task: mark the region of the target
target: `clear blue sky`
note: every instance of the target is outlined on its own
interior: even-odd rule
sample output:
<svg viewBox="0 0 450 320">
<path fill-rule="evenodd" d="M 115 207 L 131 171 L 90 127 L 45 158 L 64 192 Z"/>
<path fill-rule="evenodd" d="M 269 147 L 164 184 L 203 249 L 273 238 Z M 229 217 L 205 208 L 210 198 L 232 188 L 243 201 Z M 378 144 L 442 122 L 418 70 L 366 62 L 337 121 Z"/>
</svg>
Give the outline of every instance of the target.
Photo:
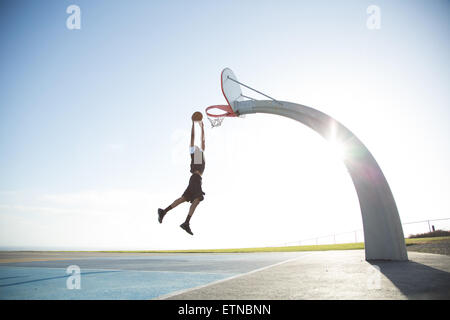
<svg viewBox="0 0 450 320">
<path fill-rule="evenodd" d="M 0 246 L 87 248 L 200 248 L 274 244 L 360 228 L 361 220 L 356 193 L 343 164 L 331 155 L 327 143 L 314 132 L 290 120 L 264 115 L 249 116 L 244 119 L 226 119 L 222 128 L 211 130 L 206 121 L 207 165 L 204 178 L 205 200 L 192 220 L 193 238 L 186 238 L 178 226 L 184 219 L 188 206 L 177 208 L 163 225 L 156 224 L 156 209 L 167 205 L 184 191 L 189 178 L 188 148 L 191 113 L 211 105 L 224 103 L 219 84 L 220 71 L 225 67 L 232 67 L 239 79 L 279 99 L 309 105 L 333 116 L 356 134 L 373 153 L 390 183 L 403 222 L 450 216 L 449 121 L 450 3 L 446 1 L 77 1 L 3 1 L 0 5 L 0 34 L 2 46 L 0 64 Z M 71 3 L 81 7 L 81 30 L 66 29 L 67 8 Z M 366 25 L 368 6 L 373 4 L 381 8 L 381 30 L 369 30 Z"/>
</svg>

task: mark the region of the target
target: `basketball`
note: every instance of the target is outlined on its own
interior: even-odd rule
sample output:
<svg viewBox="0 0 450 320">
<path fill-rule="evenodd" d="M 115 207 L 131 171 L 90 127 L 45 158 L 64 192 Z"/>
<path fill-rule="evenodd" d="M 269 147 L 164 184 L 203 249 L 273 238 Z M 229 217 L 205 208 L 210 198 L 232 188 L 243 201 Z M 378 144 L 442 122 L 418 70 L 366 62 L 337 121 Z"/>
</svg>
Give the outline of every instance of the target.
<svg viewBox="0 0 450 320">
<path fill-rule="evenodd" d="M 192 116 L 192 121 L 201 121 L 203 117 L 202 113 L 197 111 L 198 112 L 194 112 Z"/>
</svg>

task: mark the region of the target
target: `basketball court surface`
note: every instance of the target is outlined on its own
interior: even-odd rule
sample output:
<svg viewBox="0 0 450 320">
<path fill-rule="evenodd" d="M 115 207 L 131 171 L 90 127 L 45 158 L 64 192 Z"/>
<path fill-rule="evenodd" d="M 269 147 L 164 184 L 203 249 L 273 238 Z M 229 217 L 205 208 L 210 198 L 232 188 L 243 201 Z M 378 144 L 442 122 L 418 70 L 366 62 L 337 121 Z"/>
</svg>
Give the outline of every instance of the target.
<svg viewBox="0 0 450 320">
<path fill-rule="evenodd" d="M 334 139 L 340 143 L 346 151 L 343 161 L 356 188 L 361 210 L 364 232 L 365 250 L 313 252 L 291 252 L 223 254 L 189 253 L 170 254 L 152 253 L 47 252 L 0 252 L 0 299 L 213 299 L 445 299 L 450 299 L 450 256 L 411 252 L 407 254 L 403 231 L 396 204 L 388 183 L 374 157 L 363 143 L 349 129 L 332 117 L 318 110 L 296 103 L 275 99 L 239 81 L 231 69 L 225 68 L 221 73 L 220 79 L 221 89 L 227 104 L 209 106 L 204 110 L 212 127 L 221 126 L 224 119 L 259 113 L 270 114 L 289 118 L 309 127 L 327 140 Z M 247 88 L 269 100 L 258 100 L 243 93 L 242 88 Z M 201 121 L 203 117 L 199 111 L 192 115 L 192 121 Z"/>
<path fill-rule="evenodd" d="M 64 299 L 104 299 L 108 300 L 127 299 L 139 300 L 154 299 L 270 299 L 450 299 L 450 256 L 410 252 L 408 261 L 389 262 L 385 261 L 366 262 L 363 250 L 346 251 L 218 254 L 200 253 L 159 254 L 153 253 L 42 252 L 0 252 L 0 300 L 17 299 Z M 70 288 L 71 278 L 76 274 L 67 272 L 69 266 L 79 267 L 79 288 Z"/>
</svg>

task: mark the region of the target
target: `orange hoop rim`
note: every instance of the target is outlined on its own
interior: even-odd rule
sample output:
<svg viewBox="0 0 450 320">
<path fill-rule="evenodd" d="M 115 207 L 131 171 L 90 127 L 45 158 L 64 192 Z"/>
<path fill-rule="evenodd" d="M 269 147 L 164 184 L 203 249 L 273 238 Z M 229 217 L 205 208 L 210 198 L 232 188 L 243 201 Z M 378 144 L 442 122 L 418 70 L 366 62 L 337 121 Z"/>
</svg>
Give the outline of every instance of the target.
<svg viewBox="0 0 450 320">
<path fill-rule="evenodd" d="M 237 116 L 229 105 L 214 105 L 206 108 L 205 111 L 209 118 L 210 117 L 216 117 L 214 118 L 223 117 L 237 117 Z M 207 111 L 211 109 L 218 109 L 224 111 L 226 112 L 222 114 L 211 114 Z"/>
</svg>

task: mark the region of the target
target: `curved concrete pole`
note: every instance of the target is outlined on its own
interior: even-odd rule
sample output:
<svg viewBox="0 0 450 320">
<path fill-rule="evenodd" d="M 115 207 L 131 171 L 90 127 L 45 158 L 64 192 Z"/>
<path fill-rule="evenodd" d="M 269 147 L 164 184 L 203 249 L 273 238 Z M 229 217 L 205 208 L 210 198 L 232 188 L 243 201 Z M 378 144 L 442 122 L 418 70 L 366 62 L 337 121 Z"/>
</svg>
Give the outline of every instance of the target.
<svg viewBox="0 0 450 320">
<path fill-rule="evenodd" d="M 373 156 L 365 146 L 353 133 L 340 123 L 331 117 L 319 111 L 309 107 L 284 101 L 258 100 L 260 101 L 238 101 L 234 102 L 233 108 L 237 114 L 241 115 L 253 113 L 266 113 L 284 116 L 298 121 L 316 131 L 326 139 L 336 139 L 345 150 L 345 155 L 343 160 L 352 179 L 359 199 L 364 231 L 366 260 L 394 260 L 403 261 L 408 259 L 402 226 L 394 198 L 385 177 Z"/>
</svg>

